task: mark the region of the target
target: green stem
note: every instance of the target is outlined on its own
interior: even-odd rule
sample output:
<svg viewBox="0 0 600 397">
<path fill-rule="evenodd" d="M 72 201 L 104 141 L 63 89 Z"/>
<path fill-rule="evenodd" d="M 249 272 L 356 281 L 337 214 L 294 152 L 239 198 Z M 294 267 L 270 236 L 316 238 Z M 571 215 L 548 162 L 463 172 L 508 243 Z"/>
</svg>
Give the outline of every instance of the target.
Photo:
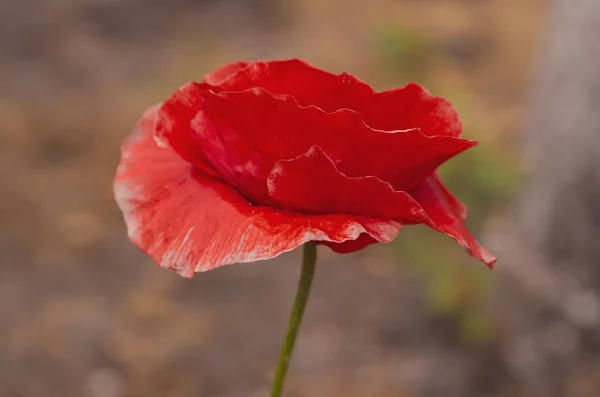
<svg viewBox="0 0 600 397">
<path fill-rule="evenodd" d="M 276 369 L 271 390 L 270 397 L 280 397 L 283 389 L 284 382 L 287 372 L 288 366 L 293 350 L 310 291 L 315 269 L 316 261 L 316 245 L 307 242 L 304 246 L 301 274 L 295 299 L 293 305 L 286 336 L 282 347 L 279 360 Z"/>
</svg>

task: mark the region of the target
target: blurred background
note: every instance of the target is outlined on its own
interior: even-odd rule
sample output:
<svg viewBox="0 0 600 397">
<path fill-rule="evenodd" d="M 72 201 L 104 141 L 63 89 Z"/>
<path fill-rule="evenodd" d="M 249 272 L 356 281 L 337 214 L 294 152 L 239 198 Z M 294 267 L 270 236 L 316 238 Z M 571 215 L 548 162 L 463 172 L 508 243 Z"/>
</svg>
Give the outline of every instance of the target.
<svg viewBox="0 0 600 397">
<path fill-rule="evenodd" d="M 465 135 L 482 143 L 440 170 L 454 193 L 469 206 L 469 227 L 500 260 L 494 272 L 470 259 L 451 239 L 424 228 L 407 227 L 393 244 L 374 246 L 352 255 L 336 255 L 321 247 L 314 289 L 287 382 L 287 396 L 452 397 L 597 397 L 600 393 L 600 250 L 595 244 L 600 232 L 600 8 L 599 0 L 55 0 L 1 0 L 0 13 L 0 397 L 111 397 L 266 396 L 299 274 L 299 252 L 291 252 L 271 261 L 222 268 L 187 280 L 159 268 L 128 242 L 122 219 L 112 197 L 112 180 L 120 157 L 119 146 L 146 107 L 160 101 L 185 82 L 199 79 L 214 67 L 234 60 L 300 57 L 331 72 L 349 71 L 382 90 L 416 81 L 455 103 L 465 123 Z"/>
</svg>

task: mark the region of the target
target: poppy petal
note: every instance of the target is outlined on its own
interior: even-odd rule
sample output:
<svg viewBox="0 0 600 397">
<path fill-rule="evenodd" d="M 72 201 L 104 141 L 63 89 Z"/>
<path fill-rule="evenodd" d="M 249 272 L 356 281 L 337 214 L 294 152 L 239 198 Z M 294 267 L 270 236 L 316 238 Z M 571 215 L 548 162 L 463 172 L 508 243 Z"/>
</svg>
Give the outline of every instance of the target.
<svg viewBox="0 0 600 397">
<path fill-rule="evenodd" d="M 431 95 L 428 90 L 416 83 L 409 83 L 404 87 L 385 91 L 374 94 L 370 100 L 356 109 L 367 124 L 374 128 L 382 130 L 404 130 L 418 127 L 422 134 L 429 136 L 444 136 L 459 137 L 463 129 L 463 125 L 458 113 L 451 103 L 444 98 Z"/>
<path fill-rule="evenodd" d="M 316 106 L 326 112 L 334 112 L 342 108 L 355 109 L 372 96 L 375 92 L 369 85 L 349 73 L 343 73 L 338 75 L 327 72 L 299 59 L 292 59 L 288 60 L 260 61 L 250 63 L 244 68 L 240 69 L 220 87 L 220 91 L 231 92 L 237 92 L 255 88 L 261 88 L 273 94 L 284 94 L 292 96 L 303 106 Z"/>
<path fill-rule="evenodd" d="M 495 258 L 479 245 L 464 225 L 465 206 L 457 200 L 441 182 L 437 174 L 433 174 L 409 193 L 394 190 L 391 185 L 374 177 L 348 178 L 337 170 L 334 164 L 319 147 L 314 146 L 306 153 L 294 159 L 281 161 L 276 164 L 267 181 L 272 200 L 283 208 L 305 214 L 317 214 L 338 213 L 384 219 L 390 219 L 402 224 L 426 224 L 438 231 L 449 235 L 466 248 L 469 253 L 489 266 L 493 266 Z M 369 241 L 368 235 L 364 238 L 346 244 L 359 245 L 364 241 Z M 344 247 L 334 247 L 334 251 L 343 252 Z"/>
<path fill-rule="evenodd" d="M 467 217 L 467 206 L 455 197 L 442 182 L 437 171 L 429 177 L 433 179 L 432 183 L 437 186 L 437 190 L 440 195 L 443 199 L 448 205 L 448 207 L 453 213 L 455 217 L 464 221 Z"/>
<path fill-rule="evenodd" d="M 377 92 L 368 84 L 349 73 L 334 74 L 327 72 L 299 59 L 291 59 L 280 61 L 262 61 L 236 64 L 235 69 L 227 65 L 228 71 L 236 69 L 222 85 L 219 91 L 242 91 L 257 87 L 263 88 L 273 94 L 284 94 L 293 96 L 301 106 L 315 106 L 329 113 L 342 109 L 350 109 L 359 113 L 365 123 L 372 128 L 387 131 L 405 130 L 418 127 L 426 136 L 443 135 L 458 137 L 462 131 L 462 122 L 452 104 L 443 98 L 431 95 L 426 89 L 416 83 L 411 83 L 402 88 Z"/>
<path fill-rule="evenodd" d="M 240 92 L 215 92 L 211 90 L 205 92 L 203 110 L 192 123 L 192 128 L 204 145 L 211 146 L 203 150 L 213 164 L 227 162 L 228 173 L 242 186 L 249 188 L 249 197 L 259 203 L 268 203 L 268 195 L 264 181 L 278 160 L 291 159 L 306 153 L 313 145 L 319 146 L 335 164 L 339 171 L 349 177 L 375 176 L 391 183 L 395 190 L 407 191 L 436 169 L 442 163 L 477 143 L 448 135 L 428 136 L 415 129 L 400 131 L 386 131 L 374 130 L 364 123 L 359 114 L 352 110 L 342 109 L 332 113 L 328 113 L 315 106 L 302 107 L 291 95 L 275 95 L 259 87 Z"/>
<path fill-rule="evenodd" d="M 416 201 L 406 192 L 394 190 L 391 185 L 373 176 L 349 178 L 337 170 L 334 163 L 327 156 L 319 146 L 313 146 L 304 154 L 293 159 L 280 161 L 274 167 L 267 180 L 269 193 L 274 202 L 284 209 L 306 214 L 328 214 L 333 213 L 362 216 L 383 219 L 392 219 L 398 221 L 412 221 L 418 223 L 422 222 L 426 215 Z"/>
<path fill-rule="evenodd" d="M 192 82 L 184 85 L 174 92 L 158 109 L 155 116 L 156 120 L 153 135 L 158 145 L 162 147 L 171 147 L 184 159 L 202 169 L 211 175 L 219 175 L 207 158 L 197 140 L 197 137 L 190 131 L 190 121 L 200 112 L 202 93 L 209 85 Z"/>
<path fill-rule="evenodd" d="M 380 92 L 376 92 L 370 85 L 353 75 L 347 73 L 335 74 L 327 72 L 299 59 L 264 61 L 243 63 L 244 67 L 236 67 L 236 73 L 231 74 L 229 79 L 220 86 L 220 91 L 242 91 L 259 87 L 273 94 L 284 94 L 293 96 L 301 106 L 315 106 L 329 113 L 342 109 L 350 109 L 358 113 L 366 124 L 374 129 L 393 131 L 420 128 L 422 133 L 427 136 L 444 135 L 459 137 L 462 131 L 462 123 L 454 107 L 445 99 L 432 95 L 423 87 L 415 83 L 411 83 L 402 88 Z M 227 66 L 228 71 L 235 69 Z"/>
<path fill-rule="evenodd" d="M 448 159 L 476 143 L 458 138 L 462 126 L 452 106 L 441 98 L 431 96 L 425 89 L 413 83 L 401 89 L 375 93 L 369 85 L 350 75 L 333 75 L 299 60 L 259 62 L 238 62 L 226 65 L 205 76 L 202 83 L 189 83 L 181 87 L 164 102 L 159 112 L 155 134 L 156 141 L 163 146 L 171 146 L 182 157 L 212 175 L 221 176 L 256 204 L 270 205 L 264 181 L 276 161 L 298 156 L 315 144 L 322 147 L 346 175 L 353 177 L 373 175 L 391 183 L 396 190 L 408 190 Z M 373 129 L 371 120 L 378 120 L 383 130 Z M 387 130 L 395 127 L 407 130 Z M 344 158 L 342 165 L 335 161 Z M 290 91 L 290 95 L 276 94 Z M 334 101 L 324 105 L 325 99 Z M 369 160 L 362 163 L 357 158 Z"/>
<path fill-rule="evenodd" d="M 389 242 L 396 236 L 401 227 L 397 222 L 335 214 L 320 216 L 305 216 L 290 212 L 252 205 L 232 187 L 185 160 L 169 147 L 160 147 L 152 137 L 160 110 L 158 105 L 147 110 L 131 135 L 122 146 L 122 159 L 117 171 L 114 185 L 116 200 L 124 215 L 130 239 L 163 267 L 175 269 L 184 276 L 191 277 L 195 272 L 204 271 L 228 264 L 268 259 L 295 248 L 308 241 L 317 241 L 336 244 L 358 239 L 362 233 L 366 233 L 375 241 Z M 359 244 L 365 246 L 365 241 L 360 239 Z"/>
<path fill-rule="evenodd" d="M 477 242 L 473 236 L 464 225 L 465 209 L 464 205 L 455 198 L 450 193 L 443 185 L 437 175 L 432 175 L 426 179 L 410 192 L 413 197 L 421 206 L 426 213 L 429 219 L 426 223 L 433 229 L 448 235 L 464 247 L 470 255 L 485 263 L 488 267 L 492 268 L 497 259 L 481 246 Z"/>
</svg>

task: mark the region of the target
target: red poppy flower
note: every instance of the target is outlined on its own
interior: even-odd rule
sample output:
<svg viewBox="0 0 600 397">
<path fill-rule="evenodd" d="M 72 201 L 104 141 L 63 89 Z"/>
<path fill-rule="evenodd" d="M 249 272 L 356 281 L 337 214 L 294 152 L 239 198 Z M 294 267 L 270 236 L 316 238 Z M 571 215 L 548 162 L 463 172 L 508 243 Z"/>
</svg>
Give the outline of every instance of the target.
<svg viewBox="0 0 600 397">
<path fill-rule="evenodd" d="M 442 184 L 435 170 L 446 161 L 477 143 L 460 137 L 462 124 L 454 108 L 444 99 L 433 96 L 417 84 L 377 93 L 367 84 L 349 74 L 333 75 L 299 60 L 284 61 L 240 62 L 225 66 L 209 74 L 200 82 L 191 82 L 181 87 L 164 102 L 147 110 L 131 135 L 122 146 L 122 156 L 114 186 L 117 201 L 124 215 L 130 239 L 163 267 L 175 269 L 185 276 L 229 264 L 268 259 L 312 241 L 327 245 L 337 252 L 354 252 L 372 243 L 393 241 L 403 225 L 424 224 L 455 239 L 472 255 L 491 267 L 496 259 L 479 245 L 463 224 L 467 209 Z"/>
</svg>

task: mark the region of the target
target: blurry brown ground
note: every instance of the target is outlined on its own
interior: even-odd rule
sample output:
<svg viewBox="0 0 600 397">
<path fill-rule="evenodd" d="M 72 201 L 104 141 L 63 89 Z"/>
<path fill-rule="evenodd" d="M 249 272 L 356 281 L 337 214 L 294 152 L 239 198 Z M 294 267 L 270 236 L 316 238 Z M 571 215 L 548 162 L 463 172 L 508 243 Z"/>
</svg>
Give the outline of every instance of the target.
<svg viewBox="0 0 600 397">
<path fill-rule="evenodd" d="M 159 101 L 184 82 L 196 79 L 220 63 L 241 59 L 300 57 L 334 72 L 349 71 L 383 89 L 415 79 L 455 102 L 465 120 L 467 136 L 479 139 L 483 148 L 507 147 L 519 127 L 524 89 L 545 9 L 543 0 L 430 0 L 426 1 L 308 0 L 284 1 L 134 0 L 4 0 L 0 6 L 0 214 L 0 397 L 74 396 L 107 397 L 132 396 L 265 396 L 284 329 L 298 274 L 298 252 L 274 260 L 224 268 L 186 280 L 156 266 L 127 241 L 120 214 L 113 201 L 111 183 L 119 157 L 119 146 L 145 107 Z M 395 245 L 374 247 L 354 255 L 336 256 L 323 248 L 313 295 L 288 382 L 290 396 L 548 396 L 520 378 L 506 361 L 500 324 L 492 317 L 490 335 L 464 337 L 453 316 L 435 314 L 425 292 L 428 272 L 411 265 Z M 489 283 L 490 272 L 461 254 L 461 265 Z M 500 216 L 498 208 L 487 209 L 486 219 Z M 585 389 L 586 369 L 575 375 Z"/>
</svg>

